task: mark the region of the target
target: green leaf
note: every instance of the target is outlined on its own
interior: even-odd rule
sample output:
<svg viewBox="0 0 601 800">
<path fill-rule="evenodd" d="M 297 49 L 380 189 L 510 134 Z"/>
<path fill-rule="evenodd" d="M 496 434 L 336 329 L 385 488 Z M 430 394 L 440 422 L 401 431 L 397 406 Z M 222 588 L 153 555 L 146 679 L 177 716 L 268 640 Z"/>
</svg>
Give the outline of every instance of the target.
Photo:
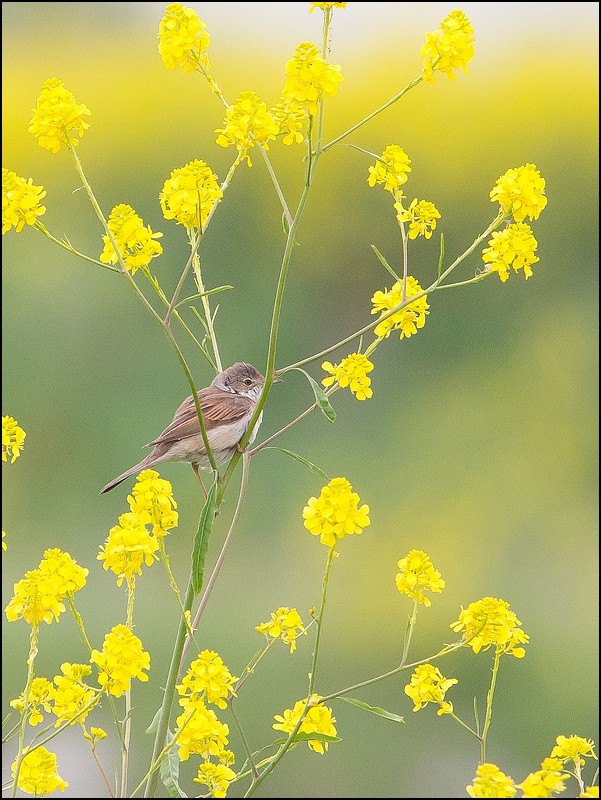
<svg viewBox="0 0 601 800">
<path fill-rule="evenodd" d="M 336 418 L 336 413 L 331 405 L 325 392 L 317 383 L 306 371 L 299 367 L 293 368 L 304 374 L 312 387 L 315 398 L 316 404 L 329 421 L 333 423 Z"/>
<path fill-rule="evenodd" d="M 227 290 L 235 288 L 230 285 L 224 285 L 207 291 L 190 296 L 180 301 L 176 304 L 174 308 L 177 308 L 181 305 L 187 302 L 207 296 L 221 292 Z"/>
<path fill-rule="evenodd" d="M 155 733 L 158 727 L 158 722 L 160 717 L 161 711 L 160 707 L 155 714 L 152 721 L 144 733 L 149 734 Z"/>
<path fill-rule="evenodd" d="M 440 246 L 440 252 L 438 266 L 437 274 L 440 279 L 445 252 L 444 234 L 441 231 Z"/>
<path fill-rule="evenodd" d="M 192 580 L 194 592 L 198 594 L 202 588 L 203 583 L 204 567 L 209 538 L 215 518 L 216 510 L 217 476 L 215 476 L 214 481 L 209 491 L 204 505 L 201 514 L 197 531 L 194 539 L 192 559 Z"/>
<path fill-rule="evenodd" d="M 389 712 L 379 707 L 373 707 L 364 702 L 348 697 L 341 697 L 341 699 L 362 709 L 370 712 L 389 720 L 399 723 L 404 724 L 404 718 L 391 712 Z"/>
<path fill-rule="evenodd" d="M 330 479 L 328 475 L 316 465 L 307 459 L 292 451 L 283 448 L 271 446 L 268 446 L 261 449 L 266 450 L 277 450 L 300 462 L 313 472 L 329 481 Z"/>
<path fill-rule="evenodd" d="M 382 265 L 397 282 L 401 280 L 392 267 L 388 263 L 385 258 L 379 250 L 372 243 L 371 247 L 378 259 Z"/>
<path fill-rule="evenodd" d="M 173 748 L 167 754 L 160 763 L 160 779 L 171 797 L 187 798 L 188 796 L 179 786 L 178 782 L 179 776 L 179 768 L 180 760 L 178 755 Z"/>
</svg>

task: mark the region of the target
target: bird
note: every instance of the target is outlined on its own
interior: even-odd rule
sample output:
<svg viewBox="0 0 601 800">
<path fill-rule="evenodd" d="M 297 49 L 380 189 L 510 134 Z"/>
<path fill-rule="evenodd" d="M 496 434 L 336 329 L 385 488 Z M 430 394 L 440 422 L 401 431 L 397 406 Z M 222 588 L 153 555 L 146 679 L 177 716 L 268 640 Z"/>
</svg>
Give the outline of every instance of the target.
<svg viewBox="0 0 601 800">
<path fill-rule="evenodd" d="M 197 393 L 208 440 L 217 466 L 229 461 L 246 431 L 256 407 L 265 382 L 264 376 L 252 365 L 244 362 L 237 362 L 215 376 L 208 387 L 200 389 Z M 101 489 L 100 494 L 108 492 L 136 473 L 164 462 L 179 461 L 190 462 L 204 490 L 199 470 L 210 466 L 200 429 L 194 398 L 191 394 L 178 407 L 171 422 L 160 435 L 144 446 L 154 448 L 145 458 L 116 477 Z M 263 416 L 262 410 L 249 439 L 249 444 L 254 441 Z M 275 378 L 273 382 L 281 382 L 281 379 Z"/>
</svg>

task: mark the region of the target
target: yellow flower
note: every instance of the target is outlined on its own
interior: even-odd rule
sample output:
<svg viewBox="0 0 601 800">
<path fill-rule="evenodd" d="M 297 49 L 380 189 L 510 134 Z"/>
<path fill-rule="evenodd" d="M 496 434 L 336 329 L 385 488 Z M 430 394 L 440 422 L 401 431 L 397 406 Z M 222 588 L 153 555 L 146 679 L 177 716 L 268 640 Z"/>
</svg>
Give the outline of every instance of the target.
<svg viewBox="0 0 601 800">
<path fill-rule="evenodd" d="M 322 98 L 336 96 L 338 89 L 338 85 L 343 79 L 340 66 L 328 63 L 320 55 L 318 48 L 310 42 L 301 42 L 296 48 L 292 58 L 286 64 L 286 77 L 282 94 L 289 99 L 305 104 L 309 114 L 313 115 L 317 114 L 317 104 Z"/>
<path fill-rule="evenodd" d="M 449 626 L 456 632 L 463 632 L 464 637 L 475 653 L 485 650 L 494 644 L 501 653 L 509 653 L 518 658 L 523 658 L 525 654 L 524 648 L 516 646 L 528 642 L 530 637 L 521 630 L 521 623 L 506 601 L 490 597 L 486 597 L 471 604 L 460 612 L 459 619 Z"/>
<path fill-rule="evenodd" d="M 90 126 L 85 117 L 91 115 L 91 111 L 83 104 L 78 104 L 73 95 L 65 86 L 63 82 L 56 78 L 51 78 L 43 82 L 28 130 L 37 139 L 40 146 L 57 154 L 63 145 L 70 143 L 74 146 L 79 145 L 79 140 L 70 134 L 73 130 L 80 138 Z"/>
<path fill-rule="evenodd" d="M 528 775 L 523 782 L 516 784 L 516 788 L 522 789 L 522 797 L 527 798 L 549 798 L 556 794 L 559 794 L 566 790 L 565 781 L 569 778 L 569 774 L 554 768 L 550 764 L 551 768 L 542 768 Z"/>
<path fill-rule="evenodd" d="M 408 180 L 407 173 L 412 171 L 410 166 L 411 162 L 404 150 L 398 145 L 390 145 L 385 148 L 375 165 L 369 167 L 368 185 L 372 187 L 378 184 L 383 184 L 385 189 L 394 193 L 397 190 Z"/>
<path fill-rule="evenodd" d="M 545 194 L 545 181 L 541 176 L 535 165 L 530 163 L 516 168 L 510 169 L 498 179 L 490 194 L 491 202 L 499 202 L 501 207 L 505 214 L 511 214 L 516 222 L 520 223 L 527 217 L 531 219 L 537 219 L 547 203 L 547 198 Z"/>
<path fill-rule="evenodd" d="M 14 227 L 16 233 L 21 232 L 26 225 L 35 225 L 37 218 L 45 213 L 46 208 L 41 205 L 41 200 L 45 197 L 46 192 L 43 187 L 33 185 L 32 178 L 26 179 L 19 177 L 16 173 L 3 168 L 2 173 L 2 235 Z"/>
<path fill-rule="evenodd" d="M 594 742 L 590 740 L 574 735 L 567 737 L 560 734 L 556 739 L 556 744 L 551 753 L 551 757 L 560 759 L 564 761 L 571 760 L 575 765 L 582 766 L 586 763 L 584 759 L 586 757 L 598 759 L 594 752 Z"/>
<path fill-rule="evenodd" d="M 161 478 L 158 472 L 148 469 L 138 474 L 132 493 L 127 499 L 132 513 L 137 514 L 143 524 L 152 524 L 154 535 L 158 537 L 166 535 L 169 530 L 177 526 L 178 522 L 178 513 L 174 510 L 178 506 L 172 495 L 172 486 L 170 482 Z"/>
<path fill-rule="evenodd" d="M 24 578 L 14 585 L 14 593 L 5 610 L 8 621 L 15 621 L 21 617 L 33 626 L 37 626 L 42 621 L 50 624 L 53 620 L 58 620 L 61 613 L 66 609 L 62 601 L 63 595 L 57 592 L 56 581 L 51 577 L 43 573 L 38 569 L 26 572 Z"/>
<path fill-rule="evenodd" d="M 204 229 L 207 218 L 216 202 L 223 196 L 215 175 L 205 162 L 201 160 L 194 160 L 183 167 L 172 171 L 169 179 L 165 181 L 162 191 L 159 196 L 162 211 L 166 219 L 175 219 L 178 224 L 182 224 L 189 229 L 200 227 Z"/>
<path fill-rule="evenodd" d="M 93 740 L 98 741 L 107 738 L 107 734 L 102 728 L 98 727 L 90 726 L 90 734 Z"/>
<path fill-rule="evenodd" d="M 123 583 L 124 577 L 129 584 L 135 579 L 135 574 L 142 575 L 142 565 L 151 566 L 156 558 L 155 554 L 159 547 L 156 537 L 150 534 L 139 515 L 132 512 L 126 512 L 119 517 L 119 524 L 110 529 L 105 545 L 100 547 L 100 552 L 96 559 L 104 561 L 103 566 L 105 570 L 111 569 L 118 577 L 118 587 Z"/>
<path fill-rule="evenodd" d="M 437 668 L 429 663 L 417 666 L 404 690 L 414 703 L 413 712 L 418 711 L 428 703 L 433 702 L 440 705 L 437 715 L 452 713 L 453 709 L 452 703 L 445 700 L 445 694 L 451 686 L 458 683 L 457 679 L 446 679 Z"/>
<path fill-rule="evenodd" d="M 307 122 L 307 114 L 305 108 L 299 101 L 282 96 L 278 100 L 276 104 L 270 111 L 271 116 L 275 119 L 278 124 L 278 135 L 283 135 L 282 142 L 284 145 L 301 144 L 304 140 L 304 135 L 303 131 Z"/>
<path fill-rule="evenodd" d="M 473 784 L 466 787 L 467 794 L 473 798 L 507 798 L 514 797 L 516 793 L 516 789 L 510 776 L 506 776 L 497 766 L 491 763 L 483 763 L 478 766 Z"/>
<path fill-rule="evenodd" d="M 105 636 L 102 651 L 92 650 L 90 661 L 98 666 L 100 671 L 98 681 L 112 696 L 119 697 L 130 688 L 131 678 L 134 677 L 145 683 L 149 677 L 142 671 L 150 668 L 150 655 L 144 651 L 140 640 L 123 623 L 113 627 L 110 633 Z"/>
<path fill-rule="evenodd" d="M 72 724 L 76 722 L 83 722 L 93 707 L 92 703 L 98 692 L 84 683 L 83 679 L 91 674 L 91 667 L 83 664 L 72 664 L 65 662 L 60 667 L 63 675 L 54 676 L 54 683 L 56 687 L 52 711 L 57 717 L 56 728 L 66 721 Z"/>
<path fill-rule="evenodd" d="M 327 387 L 337 382 L 342 389 L 348 387 L 359 401 L 372 397 L 373 393 L 370 387 L 371 380 L 366 374 L 373 370 L 374 366 L 365 355 L 354 353 L 343 359 L 338 365 L 333 365 L 328 361 L 322 363 L 322 368 L 332 376 L 322 379 L 322 384 Z"/>
<path fill-rule="evenodd" d="M 425 591 L 440 592 L 446 586 L 439 571 L 435 570 L 429 557 L 425 552 L 414 549 L 410 551 L 406 557 L 397 562 L 401 572 L 396 575 L 396 585 L 399 592 L 415 599 L 418 604 L 422 603 L 427 607 L 431 606 L 431 601 L 424 593 Z"/>
<path fill-rule="evenodd" d="M 420 52 L 423 61 L 422 77 L 425 82 L 433 83 L 436 71 L 446 73 L 450 79 L 456 79 L 453 70 L 461 68 L 465 73 L 469 72 L 467 65 L 472 59 L 474 55 L 474 30 L 469 20 L 461 10 L 454 10 L 442 20 L 437 30 L 426 33 L 426 41 Z"/>
<path fill-rule="evenodd" d="M 374 330 L 375 335 L 381 338 L 387 338 L 392 330 L 400 330 L 400 339 L 414 335 L 420 329 L 424 327 L 426 316 L 429 312 L 429 305 L 427 301 L 427 294 L 410 303 L 378 324 Z M 373 305 L 372 314 L 381 312 L 381 317 L 403 302 L 403 280 L 395 282 L 390 290 L 376 291 L 371 300 Z M 411 276 L 407 276 L 406 300 L 421 293 L 422 289 L 417 280 Z"/>
<path fill-rule="evenodd" d="M 214 651 L 204 650 L 199 655 L 197 659 L 192 662 L 181 684 L 177 686 L 178 693 L 183 696 L 179 703 L 185 708 L 196 706 L 199 700 L 212 703 L 224 710 L 227 706 L 227 698 L 231 695 L 235 696 L 234 685 L 238 679 L 232 675 L 220 656 Z"/>
<path fill-rule="evenodd" d="M 408 209 L 404 209 L 401 201 L 394 204 L 395 209 L 398 211 L 397 218 L 400 222 L 409 222 L 409 230 L 407 235 L 409 239 L 416 239 L 419 235 L 423 236 L 427 239 L 431 238 L 433 230 L 435 229 L 437 224 L 436 220 L 442 217 L 433 203 L 423 200 L 418 202 L 415 198 L 411 203 Z"/>
<path fill-rule="evenodd" d="M 108 226 L 115 239 L 122 259 L 127 269 L 134 275 L 138 268 L 146 269 L 152 259 L 162 254 L 163 250 L 161 245 L 155 240 L 162 237 L 162 233 L 153 233 L 150 227 L 145 227 L 142 220 L 130 205 L 120 204 L 113 208 L 108 220 Z M 117 264 L 118 257 L 108 235 L 103 235 L 104 248 L 99 260 L 104 263 Z"/>
<path fill-rule="evenodd" d="M 314 734 L 322 734 L 335 737 L 337 733 L 334 723 L 335 719 L 330 708 L 320 703 L 320 695 L 313 694 L 309 699 L 309 705 L 307 713 L 299 729 L 299 733 Z M 289 733 L 294 729 L 304 710 L 307 703 L 307 698 L 296 702 L 293 710 L 287 709 L 280 715 L 273 715 L 278 723 L 271 725 L 274 729 Z M 328 749 L 330 742 L 310 739 L 306 742 L 311 750 L 323 755 Z"/>
<path fill-rule="evenodd" d="M 309 11 L 311 13 L 318 8 L 324 11 L 335 8 L 346 8 L 347 4 L 346 2 L 312 2 Z"/>
<path fill-rule="evenodd" d="M 208 786 L 212 797 L 217 798 L 222 798 L 226 797 L 229 782 L 236 776 L 236 773 L 224 764 L 217 765 L 207 761 L 200 765 L 197 775 L 193 780 L 199 784 Z"/>
<path fill-rule="evenodd" d="M 322 488 L 319 498 L 311 497 L 303 510 L 304 525 L 313 535 L 320 536 L 320 542 L 329 547 L 334 547 L 338 540 L 349 534 L 359 533 L 370 524 L 369 516 L 369 507 L 365 504 L 359 507 L 360 498 L 346 478 L 339 477 L 331 480 L 328 485 Z"/>
<path fill-rule="evenodd" d="M 585 787 L 585 790 L 578 795 L 581 798 L 599 798 L 599 788 L 598 784 L 593 786 Z"/>
<path fill-rule="evenodd" d="M 55 692 L 54 688 L 51 682 L 45 678 L 39 677 L 32 680 L 29 692 L 27 712 L 29 716 L 28 721 L 33 728 L 43 721 L 42 708 L 48 713 L 51 711 L 51 703 L 54 698 Z M 14 708 L 22 715 L 25 710 L 25 691 L 16 698 L 10 701 L 10 706 Z"/>
<path fill-rule="evenodd" d="M 3 416 L 2 421 L 2 461 L 7 463 L 8 455 L 11 456 L 11 464 L 20 456 L 20 452 L 23 448 L 26 435 L 25 431 L 19 426 L 17 420 L 10 416 Z"/>
<path fill-rule="evenodd" d="M 294 652 L 296 648 L 296 638 L 302 634 L 307 634 L 297 610 L 286 607 L 279 607 L 277 611 L 271 613 L 271 620 L 262 623 L 255 627 L 256 631 L 274 639 L 280 638 L 284 642 L 290 645 L 290 653 Z"/>
<path fill-rule="evenodd" d="M 239 94 L 235 103 L 226 109 L 226 117 L 223 128 L 215 130 L 219 135 L 216 140 L 217 144 L 224 147 L 234 145 L 238 150 L 240 160 L 246 159 L 248 166 L 253 166 L 248 151 L 257 144 L 269 149 L 269 139 L 274 140 L 279 132 L 279 126 L 277 121 L 267 109 L 266 105 L 255 92 L 246 91 Z"/>
<path fill-rule="evenodd" d="M 199 17 L 195 10 L 185 7 L 180 3 L 172 3 L 166 7 L 163 18 L 161 19 L 157 36 L 159 40 L 158 49 L 166 69 L 173 70 L 179 66 L 185 72 L 195 71 L 200 65 L 208 70 L 209 66 L 208 56 L 204 52 L 210 44 L 210 36 L 207 31 L 207 26 Z"/>
<path fill-rule="evenodd" d="M 2 531 L 2 549 L 4 551 L 2 552 L 7 551 L 7 545 L 4 539 L 6 537 L 6 533 L 3 529 Z"/>
<path fill-rule="evenodd" d="M 57 758 L 55 754 L 51 753 L 43 746 L 39 746 L 27 753 L 21 763 L 17 784 L 18 788 L 26 793 L 39 797 L 51 794 L 59 788 L 62 792 L 70 785 L 61 778 L 57 771 Z M 11 766 L 13 778 L 16 771 L 17 760 Z"/>
<path fill-rule="evenodd" d="M 535 253 L 538 244 L 529 225 L 525 223 L 509 224 L 503 231 L 492 233 L 492 238 L 488 243 L 488 247 L 483 250 L 482 258 L 485 263 L 485 271 L 497 271 L 502 282 L 506 282 L 510 274 L 510 266 L 516 271 L 523 268 L 525 280 L 533 274 L 531 266 L 540 260 Z"/>
<path fill-rule="evenodd" d="M 176 741 L 179 748 L 179 757 L 181 761 L 187 760 L 191 754 L 197 754 L 206 759 L 213 756 L 221 760 L 225 752 L 225 747 L 228 743 L 229 726 L 219 721 L 214 711 L 205 707 L 201 700 L 192 707 L 186 707 L 181 715 L 176 719 L 176 728 L 184 727 L 176 737 Z"/>
<path fill-rule="evenodd" d="M 39 570 L 54 581 L 57 593 L 64 597 L 70 596 L 85 586 L 89 569 L 79 566 L 71 556 L 57 548 L 45 550 L 44 556 L 39 565 Z"/>
</svg>

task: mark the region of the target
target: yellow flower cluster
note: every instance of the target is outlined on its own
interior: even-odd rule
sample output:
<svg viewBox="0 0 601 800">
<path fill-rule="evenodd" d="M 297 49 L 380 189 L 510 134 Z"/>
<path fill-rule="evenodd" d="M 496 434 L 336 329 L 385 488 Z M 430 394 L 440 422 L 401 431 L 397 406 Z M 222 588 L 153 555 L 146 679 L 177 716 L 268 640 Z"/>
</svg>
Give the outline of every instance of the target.
<svg viewBox="0 0 601 800">
<path fill-rule="evenodd" d="M 39 746 L 27 753 L 21 763 L 17 783 L 18 788 L 27 794 L 37 797 L 52 794 L 59 788 L 62 792 L 69 786 L 68 782 L 64 781 L 57 772 L 57 757 L 43 746 Z M 13 778 L 16 772 L 17 758 L 11 766 Z"/>
<path fill-rule="evenodd" d="M 347 4 L 346 2 L 312 2 L 309 11 L 311 13 L 318 8 L 324 11 L 335 8 L 346 8 Z"/>
<path fill-rule="evenodd" d="M 496 182 L 490 193 L 491 202 L 498 202 L 506 215 L 511 215 L 517 224 L 523 221 L 526 217 L 536 220 L 548 202 L 545 193 L 546 182 L 541 176 L 535 165 L 529 163 L 520 167 L 507 170 Z"/>
<path fill-rule="evenodd" d="M 226 110 L 226 117 L 223 128 L 215 130 L 219 135 L 215 141 L 222 147 L 235 146 L 239 153 L 240 160 L 246 159 L 249 166 L 253 166 L 248 151 L 257 144 L 269 149 L 269 140 L 274 140 L 279 132 L 279 126 L 278 122 L 267 109 L 266 105 L 254 91 L 246 91 L 239 94 L 235 103 Z"/>
<path fill-rule="evenodd" d="M 454 10 L 442 20 L 437 30 L 426 33 L 426 41 L 419 54 L 424 59 L 422 73 L 423 80 L 429 83 L 433 83 L 436 72 L 446 73 L 450 79 L 455 79 L 454 70 L 462 68 L 465 73 L 469 72 L 467 65 L 474 56 L 474 31 L 470 21 L 462 11 Z"/>
<path fill-rule="evenodd" d="M 192 780 L 202 785 L 206 785 L 209 789 L 211 796 L 215 798 L 222 798 L 226 797 L 230 781 L 235 777 L 236 773 L 230 768 L 224 764 L 214 764 L 211 762 L 204 762 L 199 768 L 197 776 Z"/>
<path fill-rule="evenodd" d="M 127 497 L 131 510 L 121 515 L 118 520 L 119 524 L 110 529 L 108 537 L 97 558 L 104 562 L 103 566 L 105 570 L 111 569 L 118 577 L 117 584 L 121 585 L 125 578 L 130 586 L 135 579 L 136 574 L 141 575 L 143 563 L 149 566 L 153 564 L 160 546 L 158 540 L 167 534 L 168 530 L 177 526 L 178 516 L 170 482 L 159 477 L 159 473 L 153 470 L 145 470 L 138 474 L 132 494 Z M 147 525 L 152 525 L 152 533 L 148 530 Z"/>
<path fill-rule="evenodd" d="M 231 695 L 235 696 L 234 685 L 238 679 L 232 675 L 217 652 L 204 649 L 191 664 L 181 683 L 177 687 L 178 693 L 182 696 L 179 702 L 186 709 L 195 707 L 200 703 L 204 704 L 204 701 L 214 704 L 224 710 L 227 706 L 227 698 Z"/>
<path fill-rule="evenodd" d="M 54 683 L 56 687 L 53 698 L 54 702 L 52 712 L 58 717 L 55 727 L 59 727 L 64 721 L 72 724 L 76 722 L 83 722 L 94 705 L 93 700 L 99 693 L 84 683 L 83 679 L 91 674 L 91 667 L 83 664 L 71 664 L 67 662 L 61 664 L 62 675 L 54 676 Z"/>
<path fill-rule="evenodd" d="M 335 719 L 330 708 L 320 703 L 320 696 L 315 694 L 309 698 L 309 708 L 298 731 L 307 734 L 322 734 L 335 737 L 337 733 L 334 723 Z M 292 710 L 286 709 L 282 715 L 273 715 L 277 722 L 271 727 L 289 734 L 295 728 L 307 704 L 307 698 L 296 702 Z M 324 754 L 328 750 L 329 742 L 309 739 L 307 743 L 310 749 L 320 754 Z"/>
<path fill-rule="evenodd" d="M 26 225 L 35 225 L 37 218 L 45 213 L 46 209 L 40 202 L 47 195 L 43 187 L 33 185 L 32 178 L 26 179 L 19 177 L 16 173 L 3 168 L 2 173 L 2 235 L 14 227 L 16 233 L 21 232 Z"/>
<path fill-rule="evenodd" d="M 318 48 L 310 42 L 303 42 L 296 46 L 293 56 L 286 64 L 286 77 L 282 94 L 287 98 L 305 104 L 310 115 L 316 115 L 318 101 L 326 97 L 331 97 L 337 94 L 339 84 L 343 79 L 340 66 L 328 63 L 320 55 Z"/>
<path fill-rule="evenodd" d="M 429 311 L 429 305 L 427 301 L 427 295 L 424 295 L 383 320 L 374 328 L 375 335 L 381 338 L 387 338 L 392 330 L 400 330 L 400 339 L 416 334 L 418 329 L 424 328 L 425 318 Z M 372 314 L 380 312 L 381 317 L 403 302 L 403 280 L 395 282 L 390 290 L 376 291 L 371 300 L 373 305 Z M 421 293 L 422 289 L 417 280 L 411 276 L 407 276 L 406 300 Z"/>
<path fill-rule="evenodd" d="M 40 146 L 57 154 L 63 145 L 78 145 L 80 140 L 70 135 L 74 130 L 80 138 L 90 126 L 85 117 L 91 115 L 91 111 L 83 104 L 78 104 L 73 95 L 65 86 L 63 82 L 56 78 L 51 78 L 43 82 L 28 130 L 38 141 Z"/>
<path fill-rule="evenodd" d="M 473 798 L 509 798 L 514 797 L 517 791 L 511 777 L 506 775 L 495 765 L 491 763 L 483 763 L 478 766 L 473 784 L 466 787 L 467 794 Z"/>
<path fill-rule="evenodd" d="M 3 416 L 2 421 L 2 462 L 7 462 L 9 455 L 11 465 L 19 457 L 24 446 L 24 442 L 26 435 L 25 431 L 20 427 L 16 419 L 11 416 Z"/>
<path fill-rule="evenodd" d="M 51 704 L 54 699 L 55 693 L 55 689 L 52 683 L 48 679 L 41 677 L 33 679 L 30 685 L 28 697 L 28 713 L 29 717 L 28 722 L 33 727 L 37 726 L 44 718 L 42 713 L 42 709 L 48 713 L 51 711 Z M 25 690 L 18 697 L 10 701 L 10 706 L 15 709 L 22 715 L 25 710 Z"/>
<path fill-rule="evenodd" d="M 359 401 L 372 397 L 374 391 L 370 388 L 371 380 L 367 375 L 375 367 L 364 354 L 353 353 L 334 366 L 330 361 L 322 362 L 322 369 L 332 374 L 321 381 L 326 388 L 337 382 L 342 389 L 348 387 Z"/>
<path fill-rule="evenodd" d="M 490 597 L 486 597 L 480 600 L 470 604 L 466 610 L 462 608 L 458 620 L 449 626 L 456 632 L 462 632 L 469 645 L 475 653 L 485 650 L 494 644 L 500 653 L 508 653 L 517 658 L 524 658 L 525 650 L 517 645 L 528 643 L 530 637 L 521 630 L 521 623 L 506 601 Z"/>
<path fill-rule="evenodd" d="M 532 275 L 532 265 L 540 261 L 536 255 L 537 241 L 534 237 L 531 227 L 525 223 L 515 223 L 507 226 L 504 230 L 492 232 L 492 237 L 488 243 L 488 247 L 483 250 L 482 255 L 486 271 L 493 271 L 497 272 L 502 282 L 506 282 L 510 276 L 510 267 L 517 271 L 522 269 L 526 280 Z"/>
<path fill-rule="evenodd" d="M 378 184 L 383 184 L 386 190 L 395 193 L 408 179 L 407 174 L 412 171 L 410 166 L 411 162 L 404 150 L 398 145 L 389 145 L 384 150 L 379 158 L 374 165 L 369 167 L 368 184 L 371 188 Z"/>
<path fill-rule="evenodd" d="M 405 693 L 410 697 L 414 704 L 413 712 L 419 710 L 430 702 L 437 703 L 440 707 L 436 714 L 440 715 L 453 712 L 452 703 L 445 700 L 445 694 L 451 686 L 458 683 L 458 679 L 448 679 L 444 677 L 437 667 L 431 664 L 418 665 L 412 674 L 409 682 L 404 688 Z"/>
<path fill-rule="evenodd" d="M 148 468 L 138 474 L 132 493 L 127 499 L 132 513 L 137 514 L 144 525 L 152 525 L 154 535 L 160 538 L 166 535 L 169 530 L 177 526 L 178 522 L 177 504 L 173 497 L 171 483 L 160 477 L 159 473 Z"/>
<path fill-rule="evenodd" d="M 219 721 L 214 711 L 205 707 L 201 700 L 191 708 L 186 708 L 176 721 L 177 727 L 182 729 L 175 739 L 179 749 L 178 754 L 181 761 L 187 760 L 192 753 L 202 756 L 207 761 L 211 756 L 216 757 L 221 763 L 231 763 L 232 759 L 230 752 L 225 748 L 228 743 L 229 726 Z"/>
<path fill-rule="evenodd" d="M 153 233 L 150 227 L 145 227 L 141 218 L 130 205 L 120 204 L 113 208 L 108 220 L 108 227 L 114 237 L 118 247 L 120 256 L 127 269 L 133 274 L 140 268 L 146 270 L 152 259 L 162 254 L 163 250 L 161 245 L 155 240 L 162 237 L 163 233 Z M 112 243 L 108 235 L 103 235 L 104 249 L 100 257 L 101 262 L 109 264 L 116 264 L 119 260 Z"/>
<path fill-rule="evenodd" d="M 270 637 L 274 640 L 279 638 L 285 643 L 290 645 L 290 653 L 294 652 L 296 648 L 296 638 L 302 634 L 306 634 L 306 630 L 303 625 L 302 620 L 298 612 L 295 608 L 279 607 L 276 612 L 271 612 L 271 619 L 256 626 L 255 630 L 269 638 Z"/>
<path fill-rule="evenodd" d="M 96 664 L 100 671 L 98 683 L 114 696 L 119 697 L 130 688 L 131 678 L 135 677 L 144 682 L 148 681 L 148 675 L 142 671 L 150 668 L 150 655 L 144 651 L 140 640 L 126 625 L 120 624 L 113 627 L 110 633 L 106 634 L 101 652 L 93 648 L 89 662 Z"/>
<path fill-rule="evenodd" d="M 409 230 L 407 235 L 409 239 L 416 239 L 419 235 L 423 236 L 427 239 L 431 238 L 432 233 L 435 229 L 437 224 L 436 220 L 440 219 L 441 215 L 433 203 L 425 200 L 419 201 L 413 198 L 408 209 L 404 208 L 401 201 L 394 204 L 395 209 L 398 211 L 397 218 L 399 222 L 409 222 Z"/>
<path fill-rule="evenodd" d="M 305 107 L 298 101 L 281 95 L 275 106 L 269 111 L 273 118 L 277 121 L 279 130 L 279 135 L 282 135 L 282 142 L 284 145 L 301 144 L 304 140 L 304 135 L 303 131 L 307 121 L 307 113 Z"/>
<path fill-rule="evenodd" d="M 185 72 L 195 71 L 201 65 L 206 69 L 210 68 L 208 57 L 204 52 L 210 44 L 210 37 L 206 25 L 199 17 L 195 10 L 185 7 L 180 3 L 172 3 L 167 6 L 160 22 L 157 36 L 159 40 L 158 50 L 166 69 L 173 70 L 179 67 Z"/>
<path fill-rule="evenodd" d="M 346 478 L 339 477 L 331 480 L 328 485 L 322 488 L 319 498 L 311 497 L 303 510 L 304 525 L 313 535 L 320 536 L 320 542 L 329 547 L 334 547 L 338 540 L 349 534 L 358 534 L 370 524 L 369 516 L 369 507 L 365 504 L 359 507 L 360 496 L 352 490 L 352 486 Z"/>
<path fill-rule="evenodd" d="M 85 585 L 88 569 L 79 566 L 68 553 L 64 553 L 58 549 L 45 550 L 44 556 L 37 569 L 26 572 L 24 578 L 14 585 L 14 594 L 5 610 L 8 621 L 15 621 L 21 617 L 33 626 L 37 626 L 42 620 L 49 624 L 65 610 L 64 599 L 71 596 Z"/>
<path fill-rule="evenodd" d="M 593 741 L 574 735 L 567 737 L 563 735 L 559 735 L 556 740 L 556 744 L 551 753 L 551 758 L 557 758 L 563 761 L 571 761 L 577 766 L 584 766 L 586 757 L 597 759 L 594 749 L 594 745 Z"/>
<path fill-rule="evenodd" d="M 571 776 L 566 772 L 562 771 L 562 763 L 560 759 L 546 758 L 541 765 L 541 769 L 530 773 L 520 784 L 515 784 L 516 788 L 522 790 L 524 798 L 549 798 L 556 794 L 564 792 L 566 788 L 565 781 Z"/>
<path fill-rule="evenodd" d="M 178 224 L 182 224 L 188 229 L 200 228 L 204 230 L 205 224 L 215 204 L 223 195 L 215 175 L 209 166 L 203 160 L 193 160 L 183 167 L 172 171 L 169 179 L 165 181 L 162 191 L 159 196 L 162 211 L 166 219 L 175 219 Z"/>
<path fill-rule="evenodd" d="M 418 604 L 422 603 L 428 608 L 431 604 L 431 600 L 426 596 L 425 591 L 436 592 L 440 593 L 445 586 L 445 582 L 441 577 L 440 571 L 435 570 L 429 557 L 425 552 L 413 549 L 402 559 L 398 561 L 398 566 L 401 572 L 396 575 L 396 587 L 401 594 L 405 594 L 414 599 Z"/>
</svg>

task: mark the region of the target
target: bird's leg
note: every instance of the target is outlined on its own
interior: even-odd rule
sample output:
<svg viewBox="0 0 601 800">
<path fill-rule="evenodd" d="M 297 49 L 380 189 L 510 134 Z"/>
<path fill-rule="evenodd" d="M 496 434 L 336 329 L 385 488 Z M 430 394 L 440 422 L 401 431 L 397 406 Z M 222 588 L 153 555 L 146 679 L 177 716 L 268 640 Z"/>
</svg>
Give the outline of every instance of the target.
<svg viewBox="0 0 601 800">
<path fill-rule="evenodd" d="M 202 480 L 199 470 L 198 464 L 192 462 L 192 467 L 200 483 L 203 492 L 206 500 L 207 497 L 207 493 Z"/>
</svg>

